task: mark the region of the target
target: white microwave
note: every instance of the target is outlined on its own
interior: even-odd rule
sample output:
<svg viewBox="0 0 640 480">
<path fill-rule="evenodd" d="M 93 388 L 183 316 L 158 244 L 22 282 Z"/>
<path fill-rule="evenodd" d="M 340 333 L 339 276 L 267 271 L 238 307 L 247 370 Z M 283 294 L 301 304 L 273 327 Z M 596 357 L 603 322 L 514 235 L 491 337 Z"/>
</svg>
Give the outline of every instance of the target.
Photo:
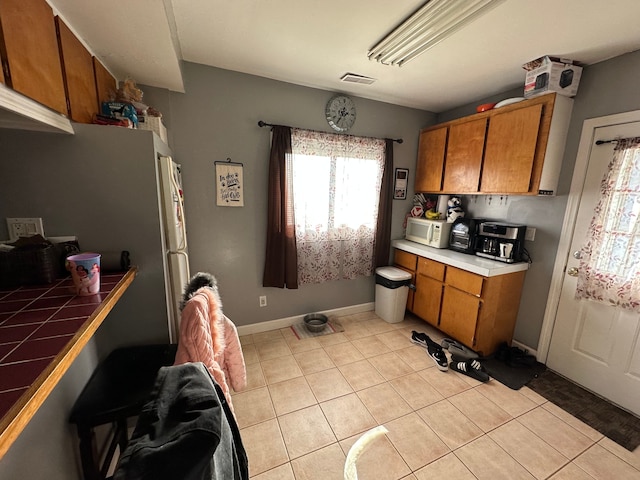
<svg viewBox="0 0 640 480">
<path fill-rule="evenodd" d="M 436 248 L 447 248 L 449 244 L 449 237 L 452 224 L 444 220 L 434 220 L 421 218 L 409 217 L 407 223 L 405 237 L 408 240 L 412 241 Z"/>
</svg>

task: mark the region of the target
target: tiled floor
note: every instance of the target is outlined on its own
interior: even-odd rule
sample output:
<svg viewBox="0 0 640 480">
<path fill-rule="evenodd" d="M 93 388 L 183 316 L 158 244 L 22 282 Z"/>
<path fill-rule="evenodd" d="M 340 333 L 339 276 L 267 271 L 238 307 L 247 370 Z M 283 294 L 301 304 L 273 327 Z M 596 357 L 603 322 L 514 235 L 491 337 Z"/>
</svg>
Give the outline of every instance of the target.
<svg viewBox="0 0 640 480">
<path fill-rule="evenodd" d="M 422 348 L 408 341 L 412 330 L 423 331 L 439 342 L 443 334 L 413 317 L 396 324 L 388 324 L 370 312 L 339 318 L 346 332 L 298 340 L 289 328 L 241 337 L 247 367 L 248 385 L 247 390 L 233 394 L 233 402 L 244 445 L 248 453 L 251 478 L 255 480 L 342 480 L 345 459 L 351 445 L 366 431 L 378 425 L 384 425 L 389 433 L 370 444 L 357 462 L 359 480 L 492 479 L 547 479 L 563 480 L 616 479 L 640 479 L 640 450 L 629 452 L 563 411 L 526 387 L 514 392 L 493 379 L 485 384 L 453 371 L 440 372 Z"/>
</svg>

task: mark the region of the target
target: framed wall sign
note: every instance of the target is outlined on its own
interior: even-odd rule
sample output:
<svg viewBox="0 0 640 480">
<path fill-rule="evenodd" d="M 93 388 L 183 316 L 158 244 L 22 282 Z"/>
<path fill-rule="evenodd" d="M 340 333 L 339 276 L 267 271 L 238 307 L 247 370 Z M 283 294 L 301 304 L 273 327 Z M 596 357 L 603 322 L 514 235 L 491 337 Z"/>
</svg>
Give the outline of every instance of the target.
<svg viewBox="0 0 640 480">
<path fill-rule="evenodd" d="M 408 180 L 409 170 L 402 168 L 395 168 L 394 181 L 394 190 L 393 199 L 406 199 L 407 193 Z"/>
<path fill-rule="evenodd" d="M 216 198 L 218 206 L 240 207 L 244 206 L 243 199 L 243 164 L 231 162 L 229 158 L 226 162 L 215 162 L 215 169 L 217 196 Z"/>
</svg>

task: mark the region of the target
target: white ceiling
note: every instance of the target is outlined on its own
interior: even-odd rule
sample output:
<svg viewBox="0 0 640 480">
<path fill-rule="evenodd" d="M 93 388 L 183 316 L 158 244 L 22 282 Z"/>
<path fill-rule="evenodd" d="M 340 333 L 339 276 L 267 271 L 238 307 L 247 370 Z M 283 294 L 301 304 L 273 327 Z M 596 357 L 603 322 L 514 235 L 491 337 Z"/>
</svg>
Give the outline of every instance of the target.
<svg viewBox="0 0 640 480">
<path fill-rule="evenodd" d="M 242 72 L 301 85 L 345 93 L 389 103 L 440 112 L 522 85 L 525 81 L 522 64 L 545 54 L 573 59 L 587 66 L 640 48 L 640 0 L 508 0 L 403 67 L 389 67 L 367 60 L 366 51 L 422 4 L 422 0 L 192 0 L 142 0 L 109 2 L 100 0 L 47 0 L 53 8 L 118 79 L 130 76 L 138 83 L 183 92 L 185 88 L 180 69 L 181 60 Z M 346 84 L 338 79 L 348 72 L 378 79 L 373 85 Z"/>
</svg>

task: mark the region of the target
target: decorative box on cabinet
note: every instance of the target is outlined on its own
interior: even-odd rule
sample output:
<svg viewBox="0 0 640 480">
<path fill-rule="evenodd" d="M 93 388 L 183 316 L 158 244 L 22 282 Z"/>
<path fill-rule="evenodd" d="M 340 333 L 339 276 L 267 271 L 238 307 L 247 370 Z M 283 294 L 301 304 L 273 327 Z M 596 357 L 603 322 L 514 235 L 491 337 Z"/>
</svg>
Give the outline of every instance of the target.
<svg viewBox="0 0 640 480">
<path fill-rule="evenodd" d="M 68 114 L 72 120 L 81 123 L 92 123 L 94 116 L 98 111 L 98 106 L 95 79 L 91 54 L 60 18 L 56 16 L 56 27 L 65 84 L 65 89 L 68 101 Z"/>
<path fill-rule="evenodd" d="M 0 49 L 5 83 L 14 90 L 64 115 L 67 115 L 67 106 L 53 12 L 51 8 L 45 0 L 1 0 L 0 5 L 0 23 L 2 35 L 0 39 Z"/>
<path fill-rule="evenodd" d="M 550 195 L 555 195 L 564 152 L 564 147 L 574 100 L 564 96 L 551 93 L 496 109 L 487 111 L 423 129 L 420 134 L 420 143 L 416 170 L 415 191 L 424 193 Z M 442 132 L 446 132 L 445 146 L 442 145 Z"/>
</svg>

